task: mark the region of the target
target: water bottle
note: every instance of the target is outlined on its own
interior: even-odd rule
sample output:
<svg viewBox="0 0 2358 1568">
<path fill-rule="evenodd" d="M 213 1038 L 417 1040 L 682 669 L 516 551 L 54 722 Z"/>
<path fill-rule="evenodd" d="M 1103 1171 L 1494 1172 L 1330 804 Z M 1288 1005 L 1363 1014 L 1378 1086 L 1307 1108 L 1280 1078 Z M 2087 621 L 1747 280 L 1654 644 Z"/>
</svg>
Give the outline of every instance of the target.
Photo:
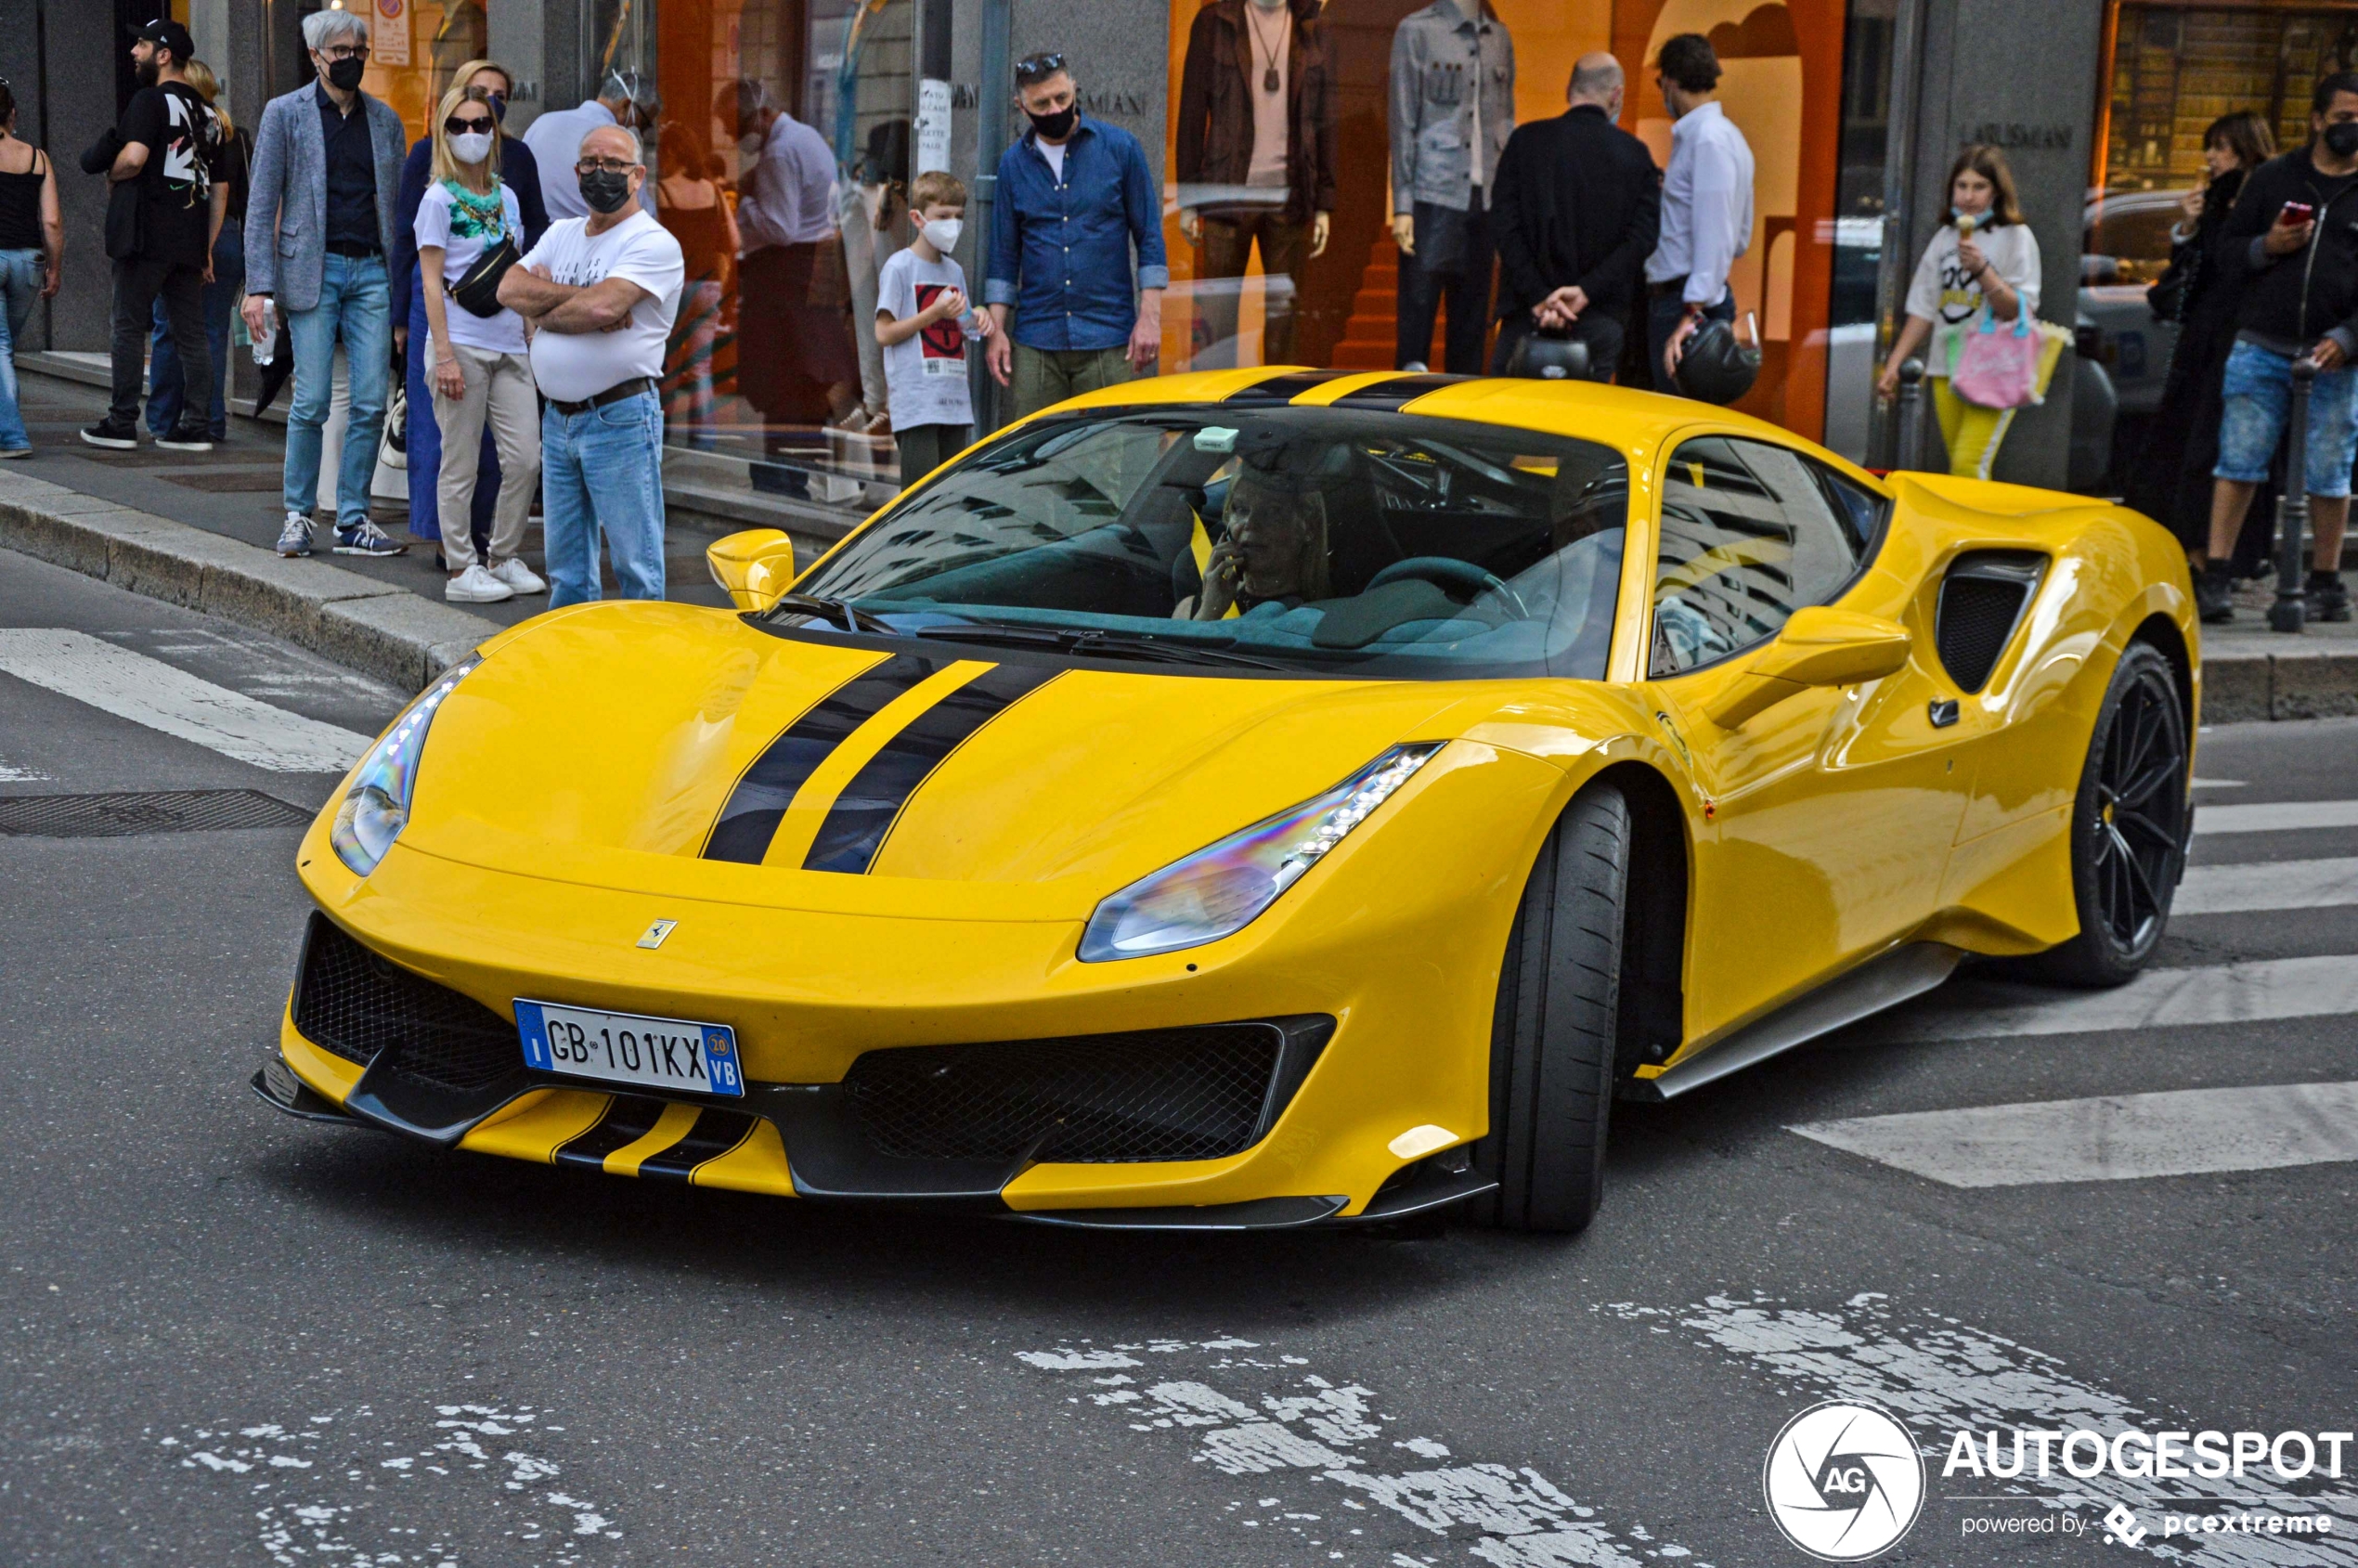
<svg viewBox="0 0 2358 1568">
<path fill-rule="evenodd" d="M 254 337 L 252 346 L 253 360 L 257 367 L 267 367 L 274 359 L 276 339 L 275 299 L 266 298 L 264 302 L 264 330 Z"/>
</svg>

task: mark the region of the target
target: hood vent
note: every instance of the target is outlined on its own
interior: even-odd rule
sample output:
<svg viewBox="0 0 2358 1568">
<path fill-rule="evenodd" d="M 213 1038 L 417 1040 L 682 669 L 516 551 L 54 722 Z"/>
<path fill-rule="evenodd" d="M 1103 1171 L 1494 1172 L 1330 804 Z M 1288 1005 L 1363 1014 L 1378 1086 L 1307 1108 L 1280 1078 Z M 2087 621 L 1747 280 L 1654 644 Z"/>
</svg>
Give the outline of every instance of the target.
<svg viewBox="0 0 2358 1568">
<path fill-rule="evenodd" d="M 2018 551 L 1978 551 L 1960 555 L 1948 570 L 1941 586 L 1936 616 L 1936 642 L 1942 665 L 1962 693 L 1976 693 L 1985 686 L 2023 616 L 2042 577 L 2049 558 L 2037 552 Z"/>
</svg>

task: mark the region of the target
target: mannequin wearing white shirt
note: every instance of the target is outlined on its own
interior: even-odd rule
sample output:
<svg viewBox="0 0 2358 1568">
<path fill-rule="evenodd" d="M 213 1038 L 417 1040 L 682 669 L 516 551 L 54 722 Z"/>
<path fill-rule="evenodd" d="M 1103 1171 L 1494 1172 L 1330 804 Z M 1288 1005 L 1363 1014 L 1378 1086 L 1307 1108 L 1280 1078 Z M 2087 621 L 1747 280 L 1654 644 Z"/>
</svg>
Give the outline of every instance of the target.
<svg viewBox="0 0 2358 1568">
<path fill-rule="evenodd" d="M 1728 274 L 1748 246 L 1754 220 L 1754 159 L 1746 141 L 1717 102 L 1718 61 L 1702 35 L 1683 34 L 1663 44 L 1658 85 L 1676 123 L 1671 156 L 1665 175 L 1659 246 L 1646 263 L 1650 360 L 1658 390 L 1676 394 L 1675 369 L 1687 340 L 1710 318 L 1733 321 L 1734 305 Z"/>
</svg>

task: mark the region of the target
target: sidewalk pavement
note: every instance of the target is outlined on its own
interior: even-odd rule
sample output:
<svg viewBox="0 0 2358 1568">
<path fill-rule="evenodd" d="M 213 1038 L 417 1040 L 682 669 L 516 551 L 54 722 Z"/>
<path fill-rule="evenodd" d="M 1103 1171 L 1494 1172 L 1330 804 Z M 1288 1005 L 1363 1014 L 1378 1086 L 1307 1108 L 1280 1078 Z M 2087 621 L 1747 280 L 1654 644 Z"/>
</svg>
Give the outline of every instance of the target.
<svg viewBox="0 0 2358 1568">
<path fill-rule="evenodd" d="M 279 498 L 283 425 L 240 417 L 230 420 L 230 438 L 211 453 L 105 452 L 80 444 L 76 432 L 105 410 L 102 392 L 28 369 L 20 374 L 23 405 L 36 456 L 0 466 L 0 543 L 122 586 L 272 632 L 369 674 L 419 690 L 496 627 L 513 624 L 546 608 L 543 595 L 462 608 L 447 604 L 432 546 L 417 542 L 405 557 L 280 559 L 273 549 L 282 514 Z M 2239 589 L 2237 623 L 2204 630 L 2205 721 L 2358 716 L 2358 623 L 2311 627 L 2298 638 L 2266 630 L 2267 584 Z M 667 598 L 717 606 L 727 603 L 703 561 L 704 548 L 731 529 L 719 517 L 674 512 L 667 530 Z M 379 505 L 378 521 L 398 538 L 408 539 L 406 515 Z M 537 571 L 544 566 L 537 524 L 523 553 Z M 815 546 L 797 536 L 798 556 Z"/>
</svg>

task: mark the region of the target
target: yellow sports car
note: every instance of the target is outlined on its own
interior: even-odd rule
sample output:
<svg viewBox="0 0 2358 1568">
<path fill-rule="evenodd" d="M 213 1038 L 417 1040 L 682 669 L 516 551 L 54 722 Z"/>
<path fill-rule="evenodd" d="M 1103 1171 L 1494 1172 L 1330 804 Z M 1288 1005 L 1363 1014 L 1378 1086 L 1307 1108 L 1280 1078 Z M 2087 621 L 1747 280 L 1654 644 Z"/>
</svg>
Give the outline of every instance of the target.
<svg viewBox="0 0 2358 1568">
<path fill-rule="evenodd" d="M 488 1154 L 815 1200 L 930 1204 L 1077 1225 L 1226 1228 L 1395 1220 L 1453 1204 L 1515 1229 L 1575 1230 L 1597 1208 L 1612 1102 L 1672 1096 L 1934 986 L 1967 953 L 2028 957 L 2068 984 L 2118 984 L 2155 952 L 2183 862 L 2199 672 L 2185 558 L 2150 520 L 2092 499 L 1915 473 L 1881 479 L 1775 427 L 1699 404 L 1585 383 L 1251 369 L 1142 381 L 1074 400 L 1001 433 L 934 473 L 797 577 L 783 533 L 737 534 L 709 552 L 736 609 L 615 602 L 557 610 L 488 640 L 395 721 L 304 839 L 299 872 L 316 905 L 275 1054 L 254 1082 L 280 1108 Z"/>
</svg>

